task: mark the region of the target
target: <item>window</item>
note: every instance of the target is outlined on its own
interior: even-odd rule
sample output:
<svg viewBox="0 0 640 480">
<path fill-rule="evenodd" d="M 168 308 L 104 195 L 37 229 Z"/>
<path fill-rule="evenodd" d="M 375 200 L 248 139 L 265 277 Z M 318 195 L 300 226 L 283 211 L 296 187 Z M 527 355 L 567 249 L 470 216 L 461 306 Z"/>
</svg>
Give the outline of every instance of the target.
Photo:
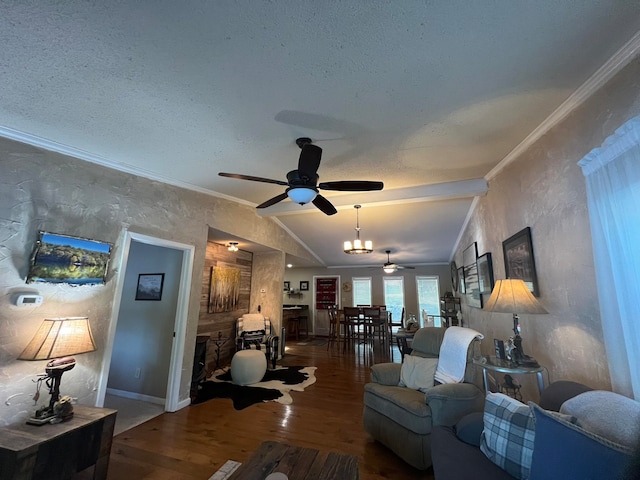
<svg viewBox="0 0 640 480">
<path fill-rule="evenodd" d="M 371 305 L 372 298 L 371 287 L 371 277 L 352 277 L 353 289 L 353 305 Z"/>
<path fill-rule="evenodd" d="M 404 286 L 403 277 L 399 276 L 383 276 L 384 297 L 387 310 L 391 312 L 393 321 L 396 322 L 401 319 L 402 311 L 404 304 Z"/>
<path fill-rule="evenodd" d="M 418 311 L 422 314 L 423 310 L 427 312 L 427 314 L 435 317 L 435 326 L 441 326 L 439 315 L 440 310 L 439 293 L 439 277 L 435 276 L 416 276 L 416 283 L 418 302 Z"/>
<path fill-rule="evenodd" d="M 604 337 L 613 389 L 618 393 L 640 399 L 640 337 L 636 313 L 640 310 L 640 287 L 638 271 L 640 271 L 640 253 L 638 247 L 640 240 L 640 133 L 640 116 L 630 120 L 609 137 L 600 148 L 596 148 L 579 162 L 586 180 L 588 206 L 592 233 L 596 276 Z"/>
</svg>

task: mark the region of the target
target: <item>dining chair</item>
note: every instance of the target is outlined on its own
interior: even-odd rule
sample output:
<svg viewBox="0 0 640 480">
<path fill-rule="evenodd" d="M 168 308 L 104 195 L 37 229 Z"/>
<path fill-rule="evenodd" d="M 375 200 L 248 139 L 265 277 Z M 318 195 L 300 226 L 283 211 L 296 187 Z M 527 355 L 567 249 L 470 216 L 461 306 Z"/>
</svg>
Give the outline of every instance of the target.
<svg viewBox="0 0 640 480">
<path fill-rule="evenodd" d="M 360 315 L 360 308 L 356 307 L 344 307 L 345 331 L 345 335 L 344 337 L 345 341 L 343 346 L 345 351 L 348 343 L 353 343 L 357 340 L 359 340 L 360 334 L 360 329 L 363 324 Z"/>
<path fill-rule="evenodd" d="M 398 328 L 404 328 L 405 309 L 403 306 L 400 317 L 398 321 L 394 321 L 393 317 L 390 312 L 390 315 L 388 325 L 388 334 L 391 347 L 391 357 L 393 361 L 393 350 L 392 345 L 397 343 L 397 339 L 396 334 Z M 397 329 L 394 331 L 394 327 Z"/>
<path fill-rule="evenodd" d="M 378 307 L 375 308 L 365 308 L 363 311 L 367 329 L 367 336 L 369 341 L 374 344 L 377 337 L 377 339 L 380 346 L 388 346 L 388 334 L 387 312 L 382 310 Z"/>
<path fill-rule="evenodd" d="M 329 306 L 327 310 L 329 318 L 329 334 L 327 346 L 327 350 L 329 350 L 332 343 L 337 343 L 339 351 L 340 335 L 340 324 L 337 310 L 335 305 Z"/>
</svg>

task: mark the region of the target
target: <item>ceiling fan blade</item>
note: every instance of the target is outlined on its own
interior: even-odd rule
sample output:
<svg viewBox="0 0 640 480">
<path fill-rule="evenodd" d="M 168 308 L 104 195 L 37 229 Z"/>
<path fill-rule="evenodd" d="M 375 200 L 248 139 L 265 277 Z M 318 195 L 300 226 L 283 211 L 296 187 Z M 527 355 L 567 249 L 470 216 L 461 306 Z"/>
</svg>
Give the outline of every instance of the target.
<svg viewBox="0 0 640 480">
<path fill-rule="evenodd" d="M 332 182 L 321 182 L 318 186 L 318 188 L 326 190 L 347 191 L 363 191 L 382 190 L 384 186 L 383 182 L 375 181 L 334 181 Z"/>
<path fill-rule="evenodd" d="M 285 186 L 289 183 L 279 180 L 267 179 L 267 178 L 251 176 L 247 175 L 230 173 L 219 172 L 219 176 L 237 179 L 254 181 L 258 182 L 269 183 Z"/>
<path fill-rule="evenodd" d="M 303 175 L 312 178 L 317 175 L 317 171 L 320 164 L 322 153 L 322 149 L 319 147 L 310 143 L 308 143 L 303 145 L 299 159 L 298 170 L 302 176 Z"/>
<path fill-rule="evenodd" d="M 317 194 L 312 203 L 320 210 L 327 215 L 333 215 L 337 213 L 336 209 L 331 202 L 321 195 Z"/>
<path fill-rule="evenodd" d="M 287 198 L 287 193 L 285 192 L 270 199 L 257 206 L 256 208 L 266 208 L 279 202 Z"/>
<path fill-rule="evenodd" d="M 409 266 L 404 266 L 396 265 L 396 268 L 399 269 L 415 269 L 415 267 Z"/>
</svg>

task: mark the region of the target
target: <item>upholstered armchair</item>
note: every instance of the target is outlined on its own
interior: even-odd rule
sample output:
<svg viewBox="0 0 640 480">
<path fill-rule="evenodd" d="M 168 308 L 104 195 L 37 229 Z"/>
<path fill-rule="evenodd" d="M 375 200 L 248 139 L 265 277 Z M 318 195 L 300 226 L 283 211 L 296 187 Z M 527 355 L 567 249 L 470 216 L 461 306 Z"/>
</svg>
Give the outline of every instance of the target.
<svg viewBox="0 0 640 480">
<path fill-rule="evenodd" d="M 420 328 L 415 334 L 412 345 L 413 351 L 404 357 L 404 364 L 394 363 L 377 364 L 371 367 L 371 382 L 364 385 L 363 421 L 365 430 L 376 440 L 386 446 L 405 461 L 417 469 L 424 470 L 431 466 L 431 428 L 437 425 L 451 426 L 470 411 L 483 411 L 485 394 L 481 386 L 481 379 L 472 363 L 473 357 L 480 355 L 480 340 L 483 336 L 473 330 L 460 327 L 438 328 Z M 442 378 L 438 371 L 438 363 L 442 364 L 441 347 L 446 331 L 455 329 L 468 339 L 473 339 L 462 347 L 458 345 L 454 349 L 463 352 L 458 364 L 462 378 L 450 378 L 445 381 L 458 383 L 441 383 L 434 379 Z"/>
<path fill-rule="evenodd" d="M 276 363 L 278 356 L 279 336 L 272 334 L 272 325 L 269 319 L 261 314 L 245 314 L 237 320 L 236 331 L 236 348 L 238 351 L 248 349 L 264 350 L 267 361 L 267 365 L 271 364 L 272 368 L 276 368 Z"/>
</svg>

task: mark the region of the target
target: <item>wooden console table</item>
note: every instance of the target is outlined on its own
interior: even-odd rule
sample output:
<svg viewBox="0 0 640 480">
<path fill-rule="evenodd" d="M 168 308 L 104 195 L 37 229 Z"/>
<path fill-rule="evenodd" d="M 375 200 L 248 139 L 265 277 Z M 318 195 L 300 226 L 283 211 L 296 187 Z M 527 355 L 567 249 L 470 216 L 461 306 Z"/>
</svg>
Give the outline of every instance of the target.
<svg viewBox="0 0 640 480">
<path fill-rule="evenodd" d="M 246 480 L 264 480 L 270 473 L 279 472 L 286 474 L 290 480 L 303 479 L 311 480 L 316 479 L 326 479 L 355 480 L 359 479 L 359 474 L 357 460 L 355 456 L 341 454 L 334 452 L 324 452 L 314 449 L 293 446 L 271 441 L 266 441 L 230 476 L 229 480 L 241 479 Z"/>
<path fill-rule="evenodd" d="M 74 415 L 70 420 L 57 424 L 47 424 L 39 426 L 20 424 L 0 428 L 0 480 L 33 480 L 49 479 L 60 480 L 73 478 L 75 474 L 93 467 L 93 479 L 106 479 L 117 410 L 78 405 L 74 405 Z"/>
</svg>

